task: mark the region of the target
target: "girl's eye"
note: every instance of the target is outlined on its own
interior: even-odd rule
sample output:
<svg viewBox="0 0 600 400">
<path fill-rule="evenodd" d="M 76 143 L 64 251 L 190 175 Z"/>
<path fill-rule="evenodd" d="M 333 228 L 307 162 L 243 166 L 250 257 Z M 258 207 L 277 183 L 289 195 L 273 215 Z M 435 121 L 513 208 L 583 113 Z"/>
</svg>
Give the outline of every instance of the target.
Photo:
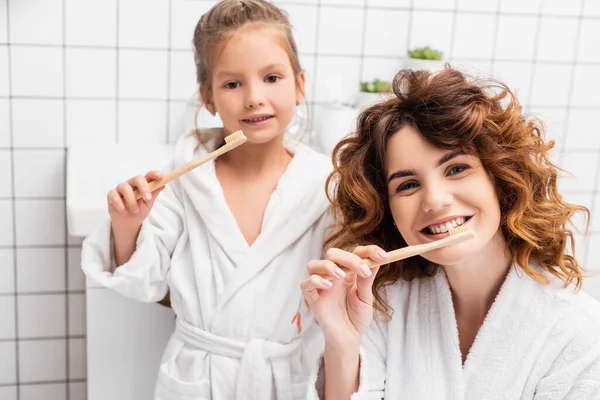
<svg viewBox="0 0 600 400">
<path fill-rule="evenodd" d="M 418 186 L 419 185 L 415 182 L 413 182 L 409 181 L 402 184 L 397 188 L 396 192 L 399 193 L 413 189 L 417 188 Z"/>
<path fill-rule="evenodd" d="M 465 171 L 465 170 L 469 169 L 469 166 L 465 165 L 454 165 L 456 166 L 452 166 L 448 171 L 448 175 L 455 175 Z"/>
<path fill-rule="evenodd" d="M 282 78 L 276 75 L 269 75 L 266 79 L 267 82 L 270 83 L 275 83 L 281 79 Z"/>
<path fill-rule="evenodd" d="M 234 89 L 238 87 L 239 87 L 240 83 L 239 82 L 231 81 L 233 82 L 228 82 L 223 85 L 224 88 L 229 89 Z"/>
</svg>

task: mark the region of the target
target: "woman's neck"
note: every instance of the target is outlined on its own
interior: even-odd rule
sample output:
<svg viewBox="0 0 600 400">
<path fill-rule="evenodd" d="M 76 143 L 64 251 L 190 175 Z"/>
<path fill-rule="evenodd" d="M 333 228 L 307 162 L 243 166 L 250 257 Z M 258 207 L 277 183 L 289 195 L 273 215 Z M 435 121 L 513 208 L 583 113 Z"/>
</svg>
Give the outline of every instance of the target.
<svg viewBox="0 0 600 400">
<path fill-rule="evenodd" d="M 476 255 L 463 263 L 444 267 L 450 285 L 456 316 L 464 320 L 483 322 L 501 287 L 512 264 L 512 258 L 500 231 L 490 241 L 487 246 Z"/>
</svg>

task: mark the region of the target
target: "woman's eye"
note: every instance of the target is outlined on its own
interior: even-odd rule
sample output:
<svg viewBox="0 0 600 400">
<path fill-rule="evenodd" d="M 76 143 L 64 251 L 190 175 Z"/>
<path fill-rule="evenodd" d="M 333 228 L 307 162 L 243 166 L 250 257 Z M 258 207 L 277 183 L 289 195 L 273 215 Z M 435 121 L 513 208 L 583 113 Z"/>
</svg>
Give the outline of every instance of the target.
<svg viewBox="0 0 600 400">
<path fill-rule="evenodd" d="M 269 75 L 266 79 L 267 82 L 270 83 L 275 83 L 281 79 L 282 78 L 276 75 Z"/>
<path fill-rule="evenodd" d="M 224 88 L 229 89 L 234 89 L 240 86 L 239 82 L 232 81 L 234 82 L 228 82 L 223 85 Z"/>
<path fill-rule="evenodd" d="M 452 166 L 448 171 L 448 175 L 455 175 L 460 173 L 463 172 L 469 168 L 469 166 L 465 165 L 454 165 L 456 166 Z"/>
<path fill-rule="evenodd" d="M 402 184 L 397 188 L 396 192 L 398 193 L 409 190 L 414 189 L 418 187 L 418 184 L 415 182 L 407 182 Z"/>
</svg>

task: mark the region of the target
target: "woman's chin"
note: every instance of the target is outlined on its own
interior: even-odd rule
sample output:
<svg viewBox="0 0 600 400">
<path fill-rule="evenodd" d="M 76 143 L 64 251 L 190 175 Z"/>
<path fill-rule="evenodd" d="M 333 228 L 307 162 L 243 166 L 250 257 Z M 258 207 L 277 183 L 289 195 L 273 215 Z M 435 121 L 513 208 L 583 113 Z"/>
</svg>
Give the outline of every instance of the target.
<svg viewBox="0 0 600 400">
<path fill-rule="evenodd" d="M 422 254 L 422 257 L 433 263 L 438 264 L 444 266 L 448 266 L 456 264 L 463 262 L 472 256 L 474 248 L 470 247 L 462 246 L 466 243 L 462 243 L 451 246 L 435 250 Z"/>
</svg>

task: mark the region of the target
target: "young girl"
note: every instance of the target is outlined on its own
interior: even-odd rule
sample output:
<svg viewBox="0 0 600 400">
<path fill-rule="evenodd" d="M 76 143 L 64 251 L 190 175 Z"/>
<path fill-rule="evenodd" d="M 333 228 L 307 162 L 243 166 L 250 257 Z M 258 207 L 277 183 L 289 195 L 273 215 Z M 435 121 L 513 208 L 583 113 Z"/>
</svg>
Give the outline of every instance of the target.
<svg viewBox="0 0 600 400">
<path fill-rule="evenodd" d="M 197 76 L 202 102 L 212 114 L 218 113 L 225 128 L 186 135 L 175 145 L 174 164 L 179 165 L 219 147 L 225 136 L 241 129 L 248 139 L 245 144 L 167 185 L 164 189 L 149 193 L 148 182 L 162 177 L 158 171 L 132 178 L 108 193 L 110 220 L 84 241 L 82 263 L 85 273 L 106 286 L 126 296 L 149 302 L 161 300 L 169 289 L 172 307 L 177 316 L 176 329 L 164 353 L 156 387 L 155 399 L 297 399 L 305 396 L 310 365 L 318 355 L 318 328 L 305 304 L 298 284 L 307 276 L 304 266 L 311 259 L 320 257 L 329 204 L 324 191 L 326 178 L 331 171 L 331 160 L 302 145 L 287 142 L 284 133 L 303 97 L 305 80 L 287 18 L 280 9 L 263 0 L 226 0 L 218 3 L 199 20 L 194 36 Z M 143 198 L 136 202 L 133 189 L 141 190 Z"/>
<path fill-rule="evenodd" d="M 547 157 L 553 144 L 544 142 L 540 121 L 525 118 L 516 99 L 505 85 L 472 81 L 448 66 L 436 76 L 426 72 L 400 71 L 394 79 L 394 97 L 367 109 L 359 116 L 357 133 L 338 144 L 333 157 L 337 162 L 331 178 L 334 208 L 340 227 L 330 240 L 326 259 L 308 263 L 309 278 L 302 283 L 303 291 L 323 331 L 326 345 L 318 374 L 311 378 L 309 398 L 347 399 L 600 399 L 600 304 L 579 290 L 583 272 L 576 259 L 565 250 L 568 243 L 574 245 L 567 225 L 575 212 L 589 210 L 565 202 L 557 191 L 557 168 Z M 361 260 L 383 261 L 388 250 L 440 240 L 458 225 L 473 231 L 476 238 L 369 271 Z M 351 253 L 343 250 L 358 245 Z"/>
</svg>

